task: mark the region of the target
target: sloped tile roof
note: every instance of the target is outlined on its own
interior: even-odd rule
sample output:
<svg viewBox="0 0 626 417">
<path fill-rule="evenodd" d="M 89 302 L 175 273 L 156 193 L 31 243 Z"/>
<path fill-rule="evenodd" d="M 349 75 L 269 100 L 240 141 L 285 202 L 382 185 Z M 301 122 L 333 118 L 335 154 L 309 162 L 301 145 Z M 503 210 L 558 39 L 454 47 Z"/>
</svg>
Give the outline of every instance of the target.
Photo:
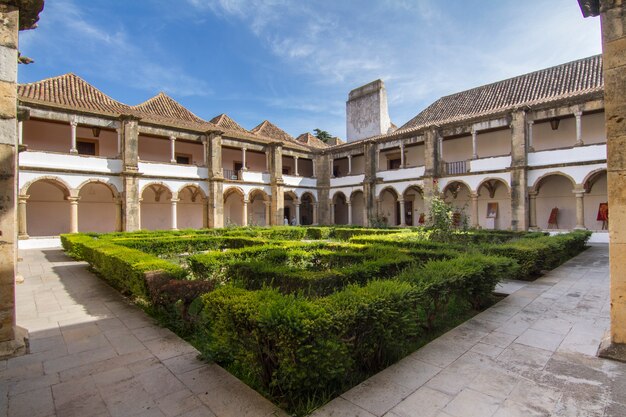
<svg viewBox="0 0 626 417">
<path fill-rule="evenodd" d="M 245 133 L 250 133 L 231 118 L 225 114 L 220 114 L 209 121 L 212 123 L 220 127 L 236 131 L 244 132 Z"/>
<path fill-rule="evenodd" d="M 164 117 L 179 120 L 202 123 L 205 122 L 179 103 L 161 91 L 159 94 L 140 104 L 132 107 L 147 116 L 155 116 L 160 118 Z"/>
<path fill-rule="evenodd" d="M 132 112 L 130 107 L 113 99 L 102 92 L 73 73 L 69 73 L 63 75 L 32 83 L 18 85 L 18 95 L 20 100 L 28 102 L 43 103 L 50 103 L 61 107 L 114 115 Z"/>
<path fill-rule="evenodd" d="M 306 144 L 314 148 L 322 149 L 330 146 L 313 135 L 307 132 L 300 135 L 296 138 L 296 141 L 301 143 Z"/>
<path fill-rule="evenodd" d="M 405 130 L 412 130 L 430 125 L 448 123 L 496 113 L 518 107 L 535 105 L 603 91 L 602 56 L 597 55 L 541 70 L 468 90 L 440 98 L 400 128 L 394 133 L 400 133 Z"/>
<path fill-rule="evenodd" d="M 267 120 L 266 120 L 251 130 L 253 134 L 265 136 L 274 139 L 278 141 L 287 142 L 294 142 L 295 140 L 293 137 Z"/>
</svg>

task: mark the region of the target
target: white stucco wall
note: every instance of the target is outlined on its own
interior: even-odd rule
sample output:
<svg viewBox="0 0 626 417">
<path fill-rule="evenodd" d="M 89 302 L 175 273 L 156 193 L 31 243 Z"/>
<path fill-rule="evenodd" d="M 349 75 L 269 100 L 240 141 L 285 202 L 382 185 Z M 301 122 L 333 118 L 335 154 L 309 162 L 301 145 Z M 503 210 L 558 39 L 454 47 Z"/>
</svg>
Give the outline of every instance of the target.
<svg viewBox="0 0 626 417">
<path fill-rule="evenodd" d="M 477 132 L 477 151 L 479 158 L 507 155 L 511 154 L 511 133 L 510 129 L 504 129 L 488 132 Z"/>
</svg>

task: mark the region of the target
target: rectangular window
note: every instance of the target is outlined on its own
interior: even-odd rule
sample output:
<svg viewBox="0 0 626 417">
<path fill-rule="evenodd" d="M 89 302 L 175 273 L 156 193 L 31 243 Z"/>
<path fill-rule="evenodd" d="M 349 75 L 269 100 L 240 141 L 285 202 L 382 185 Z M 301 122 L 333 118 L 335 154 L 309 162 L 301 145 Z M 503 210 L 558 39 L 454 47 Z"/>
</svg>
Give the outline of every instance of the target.
<svg viewBox="0 0 626 417">
<path fill-rule="evenodd" d="M 191 155 L 185 154 L 181 154 L 177 153 L 176 152 L 175 157 L 177 164 L 181 164 L 190 165 L 192 160 Z"/>
<path fill-rule="evenodd" d="M 78 154 L 83 155 L 98 156 L 98 142 L 94 140 L 81 140 L 76 141 L 76 147 Z"/>
<path fill-rule="evenodd" d="M 389 160 L 388 161 L 388 169 L 390 170 L 399 169 L 401 166 L 401 159 L 391 159 Z"/>
</svg>

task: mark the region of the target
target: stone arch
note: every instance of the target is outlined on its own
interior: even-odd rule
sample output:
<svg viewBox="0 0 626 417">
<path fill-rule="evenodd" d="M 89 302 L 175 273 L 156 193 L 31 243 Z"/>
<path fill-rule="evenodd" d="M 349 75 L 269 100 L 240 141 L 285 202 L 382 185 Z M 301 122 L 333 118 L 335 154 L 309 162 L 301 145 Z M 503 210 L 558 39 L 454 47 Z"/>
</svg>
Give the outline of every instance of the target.
<svg viewBox="0 0 626 417">
<path fill-rule="evenodd" d="M 545 182 L 547 178 L 554 176 L 560 176 L 568 179 L 572 185 L 573 188 L 576 184 L 576 181 L 569 175 L 561 171 L 553 171 L 544 174 L 538 178 L 532 186 L 531 190 L 538 193 L 541 187 Z"/>
<path fill-rule="evenodd" d="M 576 184 L 572 177 L 559 171 L 547 173 L 539 178 L 535 183 L 532 190 L 536 193 L 535 201 L 537 226 L 542 229 L 552 228 L 565 229 L 573 229 L 576 225 L 576 198 L 574 192 Z M 553 225 L 549 224 L 550 215 L 554 208 L 558 209 L 557 219 L 557 224 Z"/>
<path fill-rule="evenodd" d="M 270 196 L 263 190 L 259 188 L 254 188 L 248 192 L 248 209 L 249 225 L 264 226 L 269 226 L 270 217 L 269 216 L 271 208 L 270 205 Z"/>
<path fill-rule="evenodd" d="M 308 192 L 304 192 L 300 198 L 300 225 L 310 225 L 316 223 L 316 217 L 314 213 L 316 201 L 315 197 L 312 193 Z"/>
<path fill-rule="evenodd" d="M 336 224 L 348 224 L 348 201 L 346 196 L 344 192 L 338 191 L 333 195 L 332 202 L 332 209 L 333 207 L 332 215 L 333 215 L 331 223 Z"/>
<path fill-rule="evenodd" d="M 402 195 L 404 200 L 405 216 L 405 224 L 408 226 L 419 226 L 425 224 L 426 212 L 423 195 L 423 188 L 414 184 L 409 186 L 404 190 Z"/>
<path fill-rule="evenodd" d="M 583 182 L 583 186 L 585 191 L 584 198 L 584 224 L 589 230 L 599 231 L 603 230 L 603 226 L 609 226 L 603 224 L 602 220 L 598 220 L 599 208 L 601 203 L 608 203 L 608 197 L 607 186 L 608 179 L 607 174 L 607 170 L 603 168 L 595 170 L 589 173 Z"/>
<path fill-rule="evenodd" d="M 162 182 L 156 181 L 145 184 L 141 189 L 140 218 L 141 229 L 150 230 L 164 230 L 171 229 L 173 224 L 172 217 L 172 205 L 171 200 L 176 198 L 177 194 L 170 189 L 168 185 Z"/>
<path fill-rule="evenodd" d="M 110 190 L 113 199 L 120 198 L 120 193 L 116 186 L 112 183 L 108 181 L 101 179 L 89 179 L 82 182 L 76 189 L 80 193 L 83 187 L 87 186 L 91 184 L 100 184 L 106 187 Z"/>
<path fill-rule="evenodd" d="M 491 177 L 483 180 L 478 186 L 476 192 L 478 216 L 477 221 L 477 225 L 483 228 L 504 230 L 509 228 L 512 220 L 510 190 L 509 184 L 501 178 Z M 495 213 L 495 217 L 491 217 Z"/>
<path fill-rule="evenodd" d="M 26 230 L 19 232 L 25 235 L 27 233 L 31 236 L 55 236 L 64 233 L 70 233 L 70 204 L 68 200 L 75 191 L 63 180 L 55 176 L 41 176 L 25 184 L 22 188 L 20 194 L 29 196 L 26 205 Z"/>
<path fill-rule="evenodd" d="M 181 229 L 198 229 L 207 227 L 208 221 L 207 205 L 206 207 L 207 198 L 205 193 L 199 185 L 195 183 L 186 183 L 179 188 L 176 194 L 178 199 L 177 206 L 177 227 Z"/>
<path fill-rule="evenodd" d="M 472 189 L 465 181 L 455 180 L 447 184 L 442 193 L 443 199 L 453 207 L 456 225 L 460 225 L 465 220 L 469 220 L 469 213 L 471 209 L 471 199 Z"/>
<path fill-rule="evenodd" d="M 351 208 L 351 224 L 358 225 L 367 226 L 367 217 L 365 199 L 363 190 L 358 189 L 353 191 L 350 195 Z"/>
<path fill-rule="evenodd" d="M 231 225 L 245 225 L 244 220 L 248 220 L 244 218 L 244 205 L 245 193 L 240 187 L 230 187 L 224 191 L 224 223 L 226 226 Z"/>
<path fill-rule="evenodd" d="M 32 185 L 38 182 L 42 181 L 50 184 L 56 187 L 64 193 L 65 198 L 69 197 L 71 192 L 72 188 L 66 181 L 59 177 L 46 175 L 38 177 L 24 184 L 20 191 L 20 195 L 28 195 L 29 190 Z"/>
<path fill-rule="evenodd" d="M 121 204 L 116 187 L 108 182 L 96 179 L 94 180 L 90 179 L 82 183 L 77 189 L 77 193 L 79 198 L 78 205 L 78 231 L 83 232 L 96 232 L 105 233 L 117 231 L 121 230 Z"/>
<path fill-rule="evenodd" d="M 391 186 L 387 186 L 380 191 L 378 201 L 378 213 L 386 223 L 390 226 L 395 226 L 400 224 L 400 208 L 398 200 L 400 195 L 396 189 Z"/>
</svg>

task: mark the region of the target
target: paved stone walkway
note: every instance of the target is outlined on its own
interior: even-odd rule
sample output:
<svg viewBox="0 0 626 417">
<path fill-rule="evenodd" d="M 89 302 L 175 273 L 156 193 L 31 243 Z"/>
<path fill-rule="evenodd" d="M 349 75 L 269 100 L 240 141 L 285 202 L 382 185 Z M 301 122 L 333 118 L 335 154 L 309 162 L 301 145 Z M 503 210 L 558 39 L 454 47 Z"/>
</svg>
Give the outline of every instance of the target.
<svg viewBox="0 0 626 417">
<path fill-rule="evenodd" d="M 432 342 L 406 358 L 345 393 L 314 413 L 313 417 L 516 417 L 547 416 L 626 417 L 626 364 L 596 358 L 595 353 L 602 337 L 609 326 L 609 292 L 608 245 L 593 247 L 532 283 L 512 282 L 502 286 L 512 294 L 491 308 Z"/>
<path fill-rule="evenodd" d="M 206 364 L 196 359 L 197 351 L 170 331 L 158 326 L 142 311 L 129 303 L 114 290 L 88 271 L 85 263 L 74 262 L 57 248 L 20 251 L 23 260 L 18 267 L 26 282 L 17 286 L 16 296 L 18 325 L 29 330 L 31 354 L 0 362 L 0 416 L 24 417 L 73 416 L 79 417 L 102 416 L 124 417 L 137 416 L 277 416 L 285 415 L 267 400 L 216 365 Z"/>
</svg>

